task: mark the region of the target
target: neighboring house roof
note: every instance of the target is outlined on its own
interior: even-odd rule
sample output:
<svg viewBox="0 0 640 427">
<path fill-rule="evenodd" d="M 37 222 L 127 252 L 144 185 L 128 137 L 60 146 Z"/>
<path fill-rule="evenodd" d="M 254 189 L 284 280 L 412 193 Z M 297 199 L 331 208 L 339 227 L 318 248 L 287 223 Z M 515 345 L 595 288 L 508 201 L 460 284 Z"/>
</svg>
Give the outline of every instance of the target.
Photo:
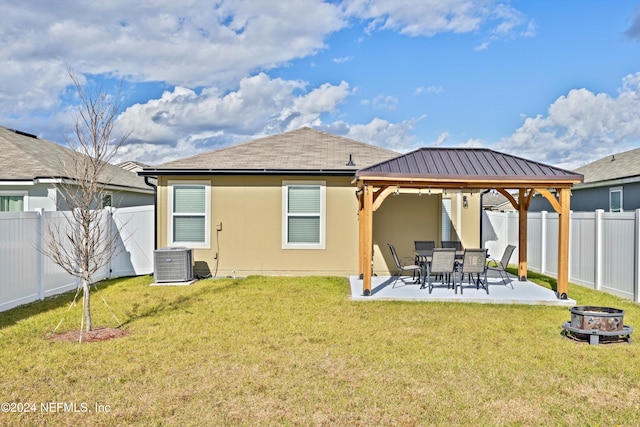
<svg viewBox="0 0 640 427">
<path fill-rule="evenodd" d="M 575 188 L 595 186 L 599 181 L 605 185 L 612 181 L 627 179 L 636 180 L 640 180 L 640 148 L 607 156 L 586 165 L 577 168 L 576 171 L 584 175 L 584 183 Z"/>
<path fill-rule="evenodd" d="M 578 173 L 488 149 L 470 148 L 422 148 L 404 155 L 357 171 L 357 178 L 365 178 L 371 180 L 376 178 L 413 181 L 417 179 L 421 181 L 446 182 L 450 186 L 467 187 L 475 182 L 482 186 L 493 183 L 503 188 L 524 183 L 531 185 L 537 184 L 541 185 L 562 183 L 570 185 L 582 181 L 583 176 Z"/>
<path fill-rule="evenodd" d="M 496 192 L 491 191 L 483 195 L 482 201 L 483 209 L 491 210 L 496 211 L 514 211 L 515 209 L 511 203 L 503 194 Z"/>
<path fill-rule="evenodd" d="M 312 129 L 307 126 L 296 130 L 261 138 L 213 151 L 207 152 L 144 169 L 140 174 L 145 175 L 214 174 L 264 174 L 313 173 L 348 175 L 352 175 L 357 169 L 398 156 L 399 153 L 371 145 Z"/>
<path fill-rule="evenodd" d="M 117 166 L 121 168 L 132 172 L 136 172 L 140 171 L 145 168 L 149 167 L 149 165 L 136 161 L 127 161 L 117 164 Z"/>
<path fill-rule="evenodd" d="M 13 130 L 0 126 L 0 181 L 27 181 L 31 182 L 43 179 L 74 179 L 74 176 L 64 176 L 62 162 L 70 162 L 73 157 L 81 154 L 55 143 L 24 132 Z M 145 184 L 143 179 L 134 173 L 110 164 L 106 168 L 105 183 L 114 186 L 133 191 L 153 192 L 151 188 Z"/>
</svg>

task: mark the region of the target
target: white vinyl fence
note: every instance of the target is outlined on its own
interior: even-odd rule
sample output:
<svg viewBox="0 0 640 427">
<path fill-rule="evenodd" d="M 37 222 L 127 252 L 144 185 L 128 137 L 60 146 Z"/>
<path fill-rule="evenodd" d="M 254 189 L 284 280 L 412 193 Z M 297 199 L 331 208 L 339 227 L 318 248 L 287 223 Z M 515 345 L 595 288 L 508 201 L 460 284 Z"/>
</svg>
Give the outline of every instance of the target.
<svg viewBox="0 0 640 427">
<path fill-rule="evenodd" d="M 0 213 L 0 312 L 19 305 L 71 290 L 77 288 L 78 282 L 76 278 L 68 274 L 42 253 L 43 238 L 49 226 L 54 223 L 65 225 L 64 217 L 68 212 L 41 211 L 10 213 Z M 115 259 L 95 275 L 94 281 L 112 277 L 151 274 L 153 270 L 154 228 L 154 206 L 143 206 L 128 208 L 112 208 L 105 210 L 105 221 L 109 221 L 112 232 L 118 236 L 118 246 Z"/>
<path fill-rule="evenodd" d="M 599 210 L 595 212 L 572 212 L 570 223 L 569 266 L 569 282 L 603 291 L 640 302 L 640 281 L 638 267 L 640 263 L 640 210 L 620 213 L 610 213 Z M 558 214 L 554 213 L 541 212 L 528 214 L 527 239 L 527 269 L 557 278 L 558 230 Z M 518 246 L 518 213 L 484 212 L 482 239 L 492 258 L 500 258 L 505 247 L 510 244 Z M 515 250 L 511 260 L 513 264 L 518 263 L 518 251 Z"/>
</svg>

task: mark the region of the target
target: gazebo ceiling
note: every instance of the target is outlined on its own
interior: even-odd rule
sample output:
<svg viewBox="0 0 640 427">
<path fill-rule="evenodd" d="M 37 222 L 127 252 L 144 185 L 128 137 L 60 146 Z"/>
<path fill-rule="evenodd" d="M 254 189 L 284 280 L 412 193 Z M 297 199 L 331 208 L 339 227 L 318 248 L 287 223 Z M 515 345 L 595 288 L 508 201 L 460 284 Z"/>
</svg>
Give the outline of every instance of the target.
<svg viewBox="0 0 640 427">
<path fill-rule="evenodd" d="M 417 150 L 357 171 L 354 181 L 364 181 L 386 185 L 410 184 L 415 187 L 437 186 L 441 188 L 521 188 L 525 187 L 566 188 L 582 181 L 584 177 L 578 173 L 488 149 L 468 148 L 422 148 Z"/>
</svg>

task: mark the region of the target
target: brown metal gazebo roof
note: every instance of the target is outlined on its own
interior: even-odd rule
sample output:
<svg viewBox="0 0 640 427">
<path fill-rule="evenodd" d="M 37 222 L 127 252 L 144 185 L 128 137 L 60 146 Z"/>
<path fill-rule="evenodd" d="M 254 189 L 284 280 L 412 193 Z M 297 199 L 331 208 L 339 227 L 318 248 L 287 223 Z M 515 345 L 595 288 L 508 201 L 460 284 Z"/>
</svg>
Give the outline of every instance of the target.
<svg viewBox="0 0 640 427">
<path fill-rule="evenodd" d="M 415 184 L 422 182 L 437 184 L 444 187 L 481 188 L 519 188 L 523 186 L 535 186 L 539 185 L 553 187 L 572 185 L 581 181 L 583 177 L 581 174 L 511 155 L 481 148 L 422 148 L 401 156 L 356 171 L 356 180 L 396 181 L 400 183 L 409 181 Z"/>
</svg>

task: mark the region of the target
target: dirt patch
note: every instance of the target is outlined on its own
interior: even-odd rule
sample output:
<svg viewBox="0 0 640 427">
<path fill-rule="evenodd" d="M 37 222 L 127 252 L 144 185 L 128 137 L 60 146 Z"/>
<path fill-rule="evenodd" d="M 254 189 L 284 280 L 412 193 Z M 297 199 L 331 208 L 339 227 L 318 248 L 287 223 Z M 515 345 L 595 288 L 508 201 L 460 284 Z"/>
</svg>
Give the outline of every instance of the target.
<svg viewBox="0 0 640 427">
<path fill-rule="evenodd" d="M 81 337 L 82 342 L 95 342 L 104 341 L 117 338 L 129 336 L 129 332 L 121 329 L 113 328 L 97 328 L 88 332 L 84 331 L 76 330 L 58 334 L 49 334 L 48 338 L 53 341 L 79 342 Z"/>
</svg>

